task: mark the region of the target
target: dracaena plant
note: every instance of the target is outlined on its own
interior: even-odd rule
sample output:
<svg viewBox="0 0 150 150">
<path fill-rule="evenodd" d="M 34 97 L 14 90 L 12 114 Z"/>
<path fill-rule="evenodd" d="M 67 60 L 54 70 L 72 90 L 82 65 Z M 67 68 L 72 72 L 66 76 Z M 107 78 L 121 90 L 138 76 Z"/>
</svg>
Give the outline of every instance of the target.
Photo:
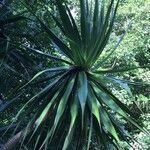
<svg viewBox="0 0 150 150">
<path fill-rule="evenodd" d="M 104 64 L 111 54 L 117 47 L 117 46 L 105 57 L 101 57 L 102 52 L 104 51 L 112 31 L 117 9 L 119 5 L 119 0 L 110 0 L 106 2 L 103 0 L 80 0 L 80 23 L 78 25 L 66 3 L 60 0 L 56 0 L 55 4 L 60 17 L 57 17 L 51 13 L 51 16 L 60 30 L 65 40 L 59 37 L 49 28 L 47 24 L 34 14 L 31 9 L 27 6 L 26 7 L 36 18 L 40 24 L 42 29 L 48 34 L 56 51 L 56 56 L 48 55 L 51 58 L 59 62 L 59 67 L 49 68 L 38 73 L 26 84 L 20 89 L 22 89 L 37 82 L 44 83 L 45 87 L 30 99 L 28 101 L 17 114 L 16 118 L 26 110 L 26 114 L 30 114 L 34 110 L 34 114 L 24 131 L 22 143 L 29 143 L 33 138 L 35 143 L 34 148 L 39 150 L 44 148 L 47 149 L 52 148 L 55 142 L 55 148 L 66 150 L 72 143 L 78 149 L 82 149 L 82 147 L 90 148 L 90 143 L 93 135 L 97 137 L 98 140 L 104 149 L 109 149 L 109 142 L 117 149 L 120 149 L 120 141 L 122 140 L 126 141 L 133 140 L 131 136 L 121 127 L 117 120 L 118 116 L 120 116 L 130 123 L 134 125 L 140 130 L 144 131 L 134 120 L 130 111 L 126 105 L 122 102 L 123 100 L 116 97 L 111 91 L 110 85 L 121 87 L 126 90 L 130 94 L 132 94 L 126 82 L 111 76 L 115 73 L 131 70 L 124 68 L 103 68 Z M 29 140 L 28 137 L 28 131 L 32 128 Z M 43 137 L 43 132 L 45 125 L 47 129 Z M 60 141 L 61 144 L 56 144 L 56 139 Z M 40 53 L 38 50 L 32 49 L 33 50 Z M 73 143 L 74 139 L 78 142 Z M 37 106 L 36 111 L 35 106 Z"/>
</svg>

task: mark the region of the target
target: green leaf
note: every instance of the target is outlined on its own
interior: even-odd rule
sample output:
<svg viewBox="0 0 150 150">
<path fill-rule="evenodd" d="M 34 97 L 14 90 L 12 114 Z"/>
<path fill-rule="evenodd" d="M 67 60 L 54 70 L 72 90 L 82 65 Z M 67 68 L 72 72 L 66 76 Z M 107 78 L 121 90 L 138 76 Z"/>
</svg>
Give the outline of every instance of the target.
<svg viewBox="0 0 150 150">
<path fill-rule="evenodd" d="M 32 82 L 37 78 L 43 74 L 43 73 L 50 72 L 64 71 L 65 71 L 69 69 L 68 67 L 63 66 L 61 67 L 51 68 L 43 70 L 39 72 L 28 82 L 20 88 L 20 90 L 27 86 L 28 85 Z"/>
<path fill-rule="evenodd" d="M 94 61 L 98 60 L 96 59 L 99 55 L 103 49 L 102 45 L 104 42 L 105 36 L 107 29 L 109 26 L 108 27 L 109 23 L 109 20 L 112 8 L 114 1 L 115 0 L 111 0 L 110 4 L 107 10 L 107 12 L 105 17 L 105 21 L 103 27 L 103 29 L 100 36 L 98 38 L 96 42 L 92 51 L 90 51 L 87 59 L 89 59 L 86 61 L 90 62 L 90 66 Z M 94 50 L 94 54 L 93 52 Z"/>
<path fill-rule="evenodd" d="M 75 21 L 73 18 L 71 13 L 68 7 L 66 6 L 68 5 L 64 5 L 63 6 L 62 1 L 58 0 L 56 1 L 60 16 L 63 26 L 65 33 L 66 36 L 71 40 L 68 40 L 73 42 L 69 42 L 71 46 L 71 50 L 74 57 L 72 58 L 74 58 L 74 62 L 78 63 L 81 59 L 80 46 L 81 40 L 80 42 L 80 37 Z M 72 49 L 72 44 L 76 46 L 77 48 L 74 49 L 74 46 Z M 79 61 L 76 61 L 77 58 L 79 58 Z"/>
<path fill-rule="evenodd" d="M 68 146 L 71 142 L 74 131 L 75 126 L 75 122 L 78 114 L 78 103 L 77 98 L 75 98 L 73 104 L 71 104 L 71 111 L 70 109 L 71 113 L 71 121 L 68 133 L 66 136 L 64 144 L 62 150 L 66 150 Z"/>
<path fill-rule="evenodd" d="M 70 10 L 67 5 L 65 5 L 68 12 L 70 18 L 72 22 L 75 36 L 75 41 L 78 45 L 80 48 L 81 43 L 81 39 L 80 34 L 78 30 L 78 28 L 76 24 L 75 20 L 72 15 L 70 11 Z"/>
<path fill-rule="evenodd" d="M 105 47 L 108 42 L 109 38 L 113 28 L 115 18 L 116 14 L 119 4 L 120 0 L 117 0 L 115 7 L 114 14 L 113 11 L 113 4 L 111 5 L 110 3 L 110 8 L 111 6 L 110 11 L 110 15 L 109 13 L 110 18 L 110 23 L 106 34 L 105 35 L 103 40 L 100 46 L 101 48 L 101 49 L 97 55 L 97 58 L 94 60 L 97 60 Z M 113 0 L 110 2 L 114 3 L 114 1 Z M 108 11 L 109 12 L 109 8 Z M 107 14 L 106 15 L 107 17 Z"/>
<path fill-rule="evenodd" d="M 59 82 L 61 82 L 59 81 L 65 77 L 67 73 L 64 73 L 64 74 L 60 76 L 60 77 L 56 79 L 51 83 L 43 89 L 38 93 L 31 98 L 19 111 L 16 116 L 14 120 L 15 121 L 25 108 L 26 107 L 32 102 L 36 100 L 35 99 L 40 97 L 40 98 L 46 93 L 50 90 L 52 90 L 53 87 Z"/>
<path fill-rule="evenodd" d="M 42 135 L 41 133 L 40 133 L 37 138 L 36 141 L 35 145 L 34 146 L 34 150 L 38 149 L 37 148 L 37 146 L 39 142 Z"/>
<path fill-rule="evenodd" d="M 80 20 L 81 22 L 80 21 L 81 26 L 81 30 L 82 42 L 84 46 L 84 49 L 86 47 L 86 43 L 84 42 L 86 42 L 85 37 L 86 39 L 86 10 L 85 5 L 86 7 L 85 2 L 85 0 L 80 0 L 80 4 L 81 16 Z"/>
<path fill-rule="evenodd" d="M 62 52 L 61 53 L 66 55 L 67 57 L 68 55 L 68 59 L 69 57 L 72 61 L 73 59 L 74 61 L 73 56 L 70 49 L 54 34 L 39 18 L 38 19 L 40 23 L 43 28 L 53 41 L 59 48 Z"/>
<path fill-rule="evenodd" d="M 55 118 L 54 125 L 52 128 L 52 135 L 50 136 L 52 136 L 57 126 L 60 119 L 63 114 L 64 111 L 66 107 L 67 102 L 72 91 L 74 85 L 75 77 L 72 77 L 74 78 L 70 80 L 67 86 L 67 89 L 65 91 L 64 95 L 63 95 L 61 100 L 60 101 L 57 111 Z"/>
<path fill-rule="evenodd" d="M 119 134 L 122 140 L 123 139 L 125 141 L 132 147 L 130 143 L 131 143 L 132 140 L 134 143 L 134 140 L 132 136 L 126 131 L 125 130 L 123 124 L 119 123 L 119 121 L 116 121 L 118 120 L 114 118 L 114 115 L 113 117 L 110 113 L 109 116 L 116 130 Z"/>
<path fill-rule="evenodd" d="M 44 141 L 40 148 L 40 150 L 41 150 L 44 145 L 48 140 L 50 137 L 50 142 L 51 140 L 52 139 L 56 129 L 61 118 L 66 108 L 66 107 L 68 100 L 73 88 L 75 79 L 75 75 L 69 82 L 67 86 L 66 84 L 66 89 L 64 94 L 63 94 L 59 104 L 57 110 L 53 126 L 52 127 L 48 133 L 47 136 Z"/>
<path fill-rule="evenodd" d="M 35 117 L 36 119 L 37 114 L 34 114 L 34 116 L 32 116 L 32 120 L 31 118 L 26 127 L 22 132 L 22 136 L 21 139 L 22 137 L 20 146 L 19 150 L 20 150 L 24 142 L 28 135 L 31 131 L 34 123 L 35 121 Z"/>
<path fill-rule="evenodd" d="M 144 65 L 146 66 L 141 66 L 128 68 L 114 69 L 101 69 L 93 72 L 98 74 L 111 73 L 119 73 L 131 71 L 136 69 L 143 68 L 150 68 L 150 65 Z"/>
<path fill-rule="evenodd" d="M 90 148 L 91 139 L 92 135 L 93 125 L 93 118 L 92 113 L 91 111 L 90 118 L 90 125 L 89 130 L 88 141 L 86 150 L 89 150 Z"/>
<path fill-rule="evenodd" d="M 79 78 L 78 76 L 79 80 L 79 81 L 78 96 L 82 112 L 82 129 L 83 127 L 83 122 L 85 107 L 87 99 L 88 89 L 87 77 L 85 73 L 83 72 L 79 72 Z"/>
<path fill-rule="evenodd" d="M 37 20 L 38 20 L 41 25 L 42 29 L 49 35 L 53 42 L 55 44 L 59 47 L 59 51 L 60 49 L 61 51 L 60 50 L 61 54 L 65 55 L 72 60 L 73 60 L 73 58 L 72 54 L 71 49 L 68 48 L 65 43 L 62 42 L 61 39 L 58 38 L 49 28 L 40 18 L 36 15 L 32 9 L 23 2 L 21 2 L 33 16 L 35 16 Z"/>
<path fill-rule="evenodd" d="M 112 82 L 112 83 L 119 84 L 123 90 L 124 88 L 125 92 L 126 90 L 127 92 L 129 95 L 129 96 L 133 98 L 133 95 L 130 88 L 127 83 L 124 82 L 118 79 L 110 77 L 108 77 L 106 78 Z"/>
<path fill-rule="evenodd" d="M 93 79 L 92 80 L 94 79 L 93 83 L 97 86 L 97 89 L 102 91 L 105 96 L 106 94 L 107 98 L 110 97 L 118 106 L 129 114 L 132 115 L 131 111 L 117 98 L 103 85 L 101 81 L 99 81 L 99 78 L 95 76 L 89 76 Z"/>
<path fill-rule="evenodd" d="M 124 117 L 134 125 L 142 131 L 147 134 L 149 134 L 146 130 L 139 126 L 132 118 L 128 116 L 128 114 L 132 116 L 132 114 L 130 110 L 121 102 L 110 92 L 101 84 L 97 82 L 98 84 L 97 83 L 98 88 L 99 88 L 104 92 L 107 94 L 104 96 L 107 96 L 107 101 L 106 102 L 106 97 L 101 97 L 104 103 L 106 103 L 108 106 L 109 107 Z M 108 97 L 109 95 L 111 99 L 112 99 L 111 101 Z M 118 105 L 119 107 L 116 106 Z"/>
<path fill-rule="evenodd" d="M 61 20 L 63 24 L 63 26 L 67 36 L 74 41 L 75 34 L 73 33 L 75 33 L 74 28 L 73 29 L 72 23 L 69 16 L 68 15 L 66 11 L 65 5 L 63 5 L 61 0 L 57 0 L 56 3 L 58 8 L 59 14 L 61 18 Z"/>
<path fill-rule="evenodd" d="M 97 24 L 98 26 L 99 12 L 99 8 L 100 6 L 98 0 L 95 0 L 94 14 L 93 17 L 93 37 L 95 32 L 96 35 L 98 33 L 97 28 L 98 30 Z"/>
<path fill-rule="evenodd" d="M 115 129 L 108 115 L 104 109 L 104 108 L 101 107 L 100 111 L 101 110 L 100 112 L 103 125 L 108 132 L 114 137 L 118 144 L 120 142 L 119 138 Z"/>
<path fill-rule="evenodd" d="M 29 47 L 24 45 L 20 45 L 22 46 L 29 50 L 30 50 L 31 53 L 38 54 L 42 56 L 44 56 L 50 58 L 50 59 L 60 61 L 65 63 L 71 65 L 72 63 L 68 61 L 58 57 L 48 54 L 45 53 L 41 51 L 34 48 Z M 18 47 L 18 48 L 22 50 L 22 48 Z"/>
<path fill-rule="evenodd" d="M 38 118 L 35 123 L 35 127 L 34 131 L 30 137 L 31 140 L 33 136 L 39 127 L 43 122 L 47 115 L 49 111 L 56 99 L 59 93 L 59 92 L 60 91 L 56 92 L 52 99 L 50 101 L 44 109 Z"/>
<path fill-rule="evenodd" d="M 94 67 L 94 69 L 97 69 L 109 59 L 110 57 L 118 47 L 124 38 L 125 34 L 126 36 L 127 31 L 126 29 L 126 32 L 123 33 L 123 35 L 121 35 L 120 39 L 118 41 L 115 46 L 111 51 L 106 57 L 102 59 L 103 60 L 97 63 L 96 64 Z M 129 25 L 128 28 L 130 27 Z"/>
<path fill-rule="evenodd" d="M 107 105 L 109 107 L 114 111 L 125 117 L 126 117 L 126 113 L 116 104 L 110 96 L 103 91 L 102 91 L 97 87 L 93 84 L 92 83 L 93 87 L 92 85 L 93 88 L 96 93 L 96 94 L 100 99 L 100 101 Z"/>
<path fill-rule="evenodd" d="M 100 116 L 100 104 L 97 100 L 91 88 L 89 88 L 88 99 L 88 105 L 92 113 L 96 118 L 100 127 L 101 127 Z"/>
<path fill-rule="evenodd" d="M 63 27 L 57 18 L 51 13 L 50 13 L 57 26 L 59 27 L 64 35 L 66 35 L 66 33 Z"/>
</svg>

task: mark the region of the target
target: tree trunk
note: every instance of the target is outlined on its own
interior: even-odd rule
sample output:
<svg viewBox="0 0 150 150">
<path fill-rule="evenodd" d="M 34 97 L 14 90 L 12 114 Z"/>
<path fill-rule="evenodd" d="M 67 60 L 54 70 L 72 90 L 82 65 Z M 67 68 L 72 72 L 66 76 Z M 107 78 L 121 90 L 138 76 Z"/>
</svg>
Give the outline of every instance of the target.
<svg viewBox="0 0 150 150">
<path fill-rule="evenodd" d="M 22 140 L 23 139 L 25 130 L 22 130 L 8 140 L 8 142 L 1 147 L 3 148 L 0 148 L 0 150 L 13 150 L 13 148 L 15 148 Z M 29 134 L 35 127 L 36 127 L 38 119 L 37 119 L 33 125 L 28 131 Z M 49 111 L 45 116 L 42 122 L 44 122 L 48 117 L 51 113 L 51 111 Z"/>
<path fill-rule="evenodd" d="M 11 138 L 9 139 L 7 143 L 2 146 L 1 150 L 11 150 L 17 146 L 19 142 L 21 142 L 22 137 L 23 139 L 23 131 L 21 131 L 19 132 Z"/>
</svg>

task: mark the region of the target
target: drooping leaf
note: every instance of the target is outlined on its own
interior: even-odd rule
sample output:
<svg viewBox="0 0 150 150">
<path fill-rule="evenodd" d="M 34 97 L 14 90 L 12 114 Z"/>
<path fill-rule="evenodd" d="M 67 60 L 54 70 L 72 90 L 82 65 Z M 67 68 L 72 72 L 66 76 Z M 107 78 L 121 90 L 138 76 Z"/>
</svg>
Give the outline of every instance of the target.
<svg viewBox="0 0 150 150">
<path fill-rule="evenodd" d="M 85 107 L 87 99 L 88 89 L 87 77 L 85 73 L 84 72 L 80 72 L 79 75 L 79 85 L 78 96 L 81 108 L 82 112 L 82 128 L 83 126 L 83 122 Z"/>
<path fill-rule="evenodd" d="M 102 120 L 103 125 L 106 130 L 114 137 L 118 144 L 120 141 L 120 140 L 114 127 L 108 115 L 104 109 L 104 108 L 101 107 L 101 112 L 100 112 Z"/>
<path fill-rule="evenodd" d="M 66 150 L 68 146 L 71 142 L 73 136 L 75 125 L 76 120 L 78 113 L 78 102 L 76 97 L 73 102 L 73 104 L 71 104 L 71 111 L 70 109 L 71 113 L 70 111 L 71 115 L 71 120 L 69 130 L 67 136 L 66 136 L 64 144 L 62 149 L 65 150 Z"/>
<path fill-rule="evenodd" d="M 93 117 L 91 112 L 90 119 L 90 125 L 89 130 L 88 141 L 86 150 L 89 150 L 90 148 L 91 139 L 92 135 L 93 125 L 93 120 L 92 116 Z"/>
<path fill-rule="evenodd" d="M 21 89 L 25 87 L 35 80 L 37 78 L 44 73 L 49 72 L 54 72 L 61 71 L 65 71 L 69 68 L 64 66 L 63 67 L 59 67 L 46 69 L 39 72 L 28 82 L 19 89 Z"/>
<path fill-rule="evenodd" d="M 72 89 L 74 85 L 75 77 L 72 79 L 71 79 L 67 86 L 64 94 L 63 94 L 57 109 L 56 115 L 54 121 L 54 123 L 52 127 L 48 133 L 47 136 L 44 141 L 40 148 L 41 150 L 44 145 L 49 139 L 50 137 L 50 141 L 52 139 L 55 132 L 56 128 L 57 127 L 60 120 L 66 108 L 66 105 L 70 95 L 72 91 Z"/>
<path fill-rule="evenodd" d="M 91 90 L 93 89 L 89 89 L 88 98 L 88 105 L 91 110 L 91 111 L 96 118 L 98 122 L 99 126 L 100 127 L 101 127 L 100 116 L 100 103 L 99 103 L 94 95 L 93 91 Z"/>
</svg>

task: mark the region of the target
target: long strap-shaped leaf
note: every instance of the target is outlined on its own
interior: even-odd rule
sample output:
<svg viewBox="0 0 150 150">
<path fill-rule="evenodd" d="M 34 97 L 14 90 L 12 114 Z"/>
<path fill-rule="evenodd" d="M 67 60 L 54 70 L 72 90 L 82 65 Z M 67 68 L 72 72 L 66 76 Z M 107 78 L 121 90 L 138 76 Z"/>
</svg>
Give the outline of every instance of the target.
<svg viewBox="0 0 150 150">
<path fill-rule="evenodd" d="M 34 131 L 33 131 L 31 136 L 30 134 L 30 140 L 29 138 L 28 143 L 30 142 L 30 141 L 33 137 L 36 132 L 41 125 L 43 125 L 43 123 L 49 116 L 50 118 L 51 113 L 53 113 L 53 108 L 54 110 L 55 105 L 57 105 L 57 102 L 58 104 L 61 98 L 63 93 L 62 86 L 66 84 L 68 79 L 67 77 L 63 80 L 65 81 L 60 81 L 52 88 L 54 89 L 51 89 L 48 95 L 47 96 L 47 97 L 42 104 L 42 105 L 37 111 L 37 120 L 35 122 L 35 126 L 34 124 L 35 128 Z M 29 109 L 32 110 L 32 108 Z M 35 108 L 35 105 L 34 106 Z"/>
<path fill-rule="evenodd" d="M 133 98 L 133 95 L 130 88 L 126 82 L 121 81 L 121 80 L 109 77 L 106 77 L 106 79 L 107 79 L 116 85 L 117 84 L 118 86 L 119 84 L 121 88 L 125 90 L 128 94 L 130 98 Z"/>
<path fill-rule="evenodd" d="M 81 23 L 81 31 L 82 41 L 83 45 L 87 46 L 86 45 L 86 27 L 87 29 L 86 24 L 86 15 L 87 11 L 86 13 L 86 9 L 85 5 L 86 7 L 85 2 L 86 4 L 85 0 L 80 0 L 81 14 L 80 22 L 81 20 L 80 25 Z M 83 48 L 85 48 L 84 46 Z"/>
<path fill-rule="evenodd" d="M 112 8 L 112 6 L 114 2 L 114 0 L 111 0 L 111 2 L 108 8 L 105 18 L 105 22 L 104 23 L 102 32 L 100 36 L 98 37 L 94 47 L 92 51 L 91 50 L 88 56 L 88 62 L 91 61 L 89 62 L 93 62 L 94 59 L 95 61 L 95 56 L 96 58 L 99 52 L 100 51 L 101 51 L 100 47 L 105 37 L 105 34 L 107 30 L 109 23 L 109 19 Z M 93 52 L 94 50 L 94 54 Z"/>
<path fill-rule="evenodd" d="M 143 68 L 150 68 L 150 65 L 146 65 L 144 66 L 140 66 L 127 68 L 115 69 L 100 69 L 96 71 L 93 72 L 99 74 L 110 73 L 118 73 L 131 71 L 136 69 Z"/>
<path fill-rule="evenodd" d="M 75 37 L 75 41 L 78 45 L 79 47 L 81 44 L 81 39 L 80 34 L 78 30 L 78 28 L 76 24 L 75 20 L 72 15 L 70 11 L 70 10 L 66 4 L 66 8 L 68 12 L 70 18 L 72 22 L 72 24 L 74 31 Z"/>
<path fill-rule="evenodd" d="M 49 35 L 52 40 L 59 48 L 62 52 L 60 52 L 64 55 L 65 55 L 73 61 L 73 57 L 71 52 L 71 48 L 70 50 L 66 45 L 67 44 L 65 44 L 51 31 L 47 25 L 45 25 L 45 23 L 33 12 L 31 8 L 28 8 L 30 7 L 25 4 L 26 3 L 21 2 L 28 10 L 32 15 L 36 17 L 37 21 L 38 20 L 42 27 L 45 32 Z"/>
<path fill-rule="evenodd" d="M 100 119 L 101 121 L 100 114 L 100 104 L 97 100 L 91 88 L 89 86 L 88 100 L 88 105 L 92 113 L 96 118 L 98 122 L 99 126 L 100 127 L 101 127 L 101 123 Z"/>
<path fill-rule="evenodd" d="M 38 93 L 31 98 L 19 111 L 16 116 L 14 120 L 15 121 L 25 108 L 26 107 L 38 97 L 42 97 L 43 95 L 44 94 L 51 89 L 56 85 L 56 83 L 60 82 L 60 80 L 64 78 L 67 74 L 68 73 L 64 73 L 63 75 L 56 79 L 51 83 L 43 89 Z"/>
<path fill-rule="evenodd" d="M 33 136 L 41 124 L 41 122 L 42 124 L 49 111 L 51 107 L 55 101 L 59 93 L 60 92 L 56 92 L 55 94 L 48 104 L 44 109 L 36 121 L 35 126 L 36 126 L 34 130 L 34 131 L 30 137 L 29 142 L 30 140 Z"/>
<path fill-rule="evenodd" d="M 100 6 L 99 15 L 97 19 L 97 30 L 96 37 L 97 37 L 99 37 L 101 34 L 102 33 L 105 20 L 104 18 L 105 12 L 105 0 L 100 0 L 100 5 L 99 3 Z M 96 40 L 98 39 L 96 38 L 95 37 L 95 40 L 94 45 L 95 43 L 96 42 L 98 42 Z M 95 35 L 94 33 L 93 37 Z"/>
<path fill-rule="evenodd" d="M 78 42 L 78 36 L 77 38 L 75 32 L 76 34 L 76 32 L 74 28 L 73 23 L 70 21 L 74 18 L 69 18 L 72 16 L 70 12 L 68 16 L 65 6 L 66 5 L 63 5 L 61 0 L 56 0 L 56 3 L 58 7 L 59 14 L 61 18 L 61 20 L 63 24 L 63 26 L 67 36 L 71 39 L 76 42 Z"/>
<path fill-rule="evenodd" d="M 99 45 L 98 49 L 102 49 L 98 51 L 96 61 L 98 57 L 99 59 L 99 57 L 107 43 L 108 43 L 109 38 L 112 31 L 115 18 L 116 14 L 119 4 L 120 0 L 117 0 L 117 3 L 115 7 L 114 14 L 112 11 L 112 17 L 111 15 L 112 19 L 111 18 L 110 23 L 106 34 L 105 35 L 104 39 L 102 40 L 100 45 Z"/>
<path fill-rule="evenodd" d="M 101 23 L 103 22 L 99 22 L 99 12 L 100 2 L 99 4 L 98 0 L 95 0 L 94 14 L 93 17 L 93 23 L 92 36 L 93 40 L 92 38 L 93 45 L 94 44 L 97 37 L 97 35 L 99 31 L 98 32 L 100 25 L 101 27 Z M 102 6 L 102 3 L 101 4 Z"/>
<path fill-rule="evenodd" d="M 20 45 L 22 46 L 29 50 L 31 51 L 29 52 L 32 52 L 36 54 L 40 54 L 39 55 L 47 57 L 51 59 L 56 60 L 63 62 L 67 64 L 70 64 L 71 66 L 72 63 L 68 61 L 58 57 L 54 56 L 50 54 L 45 53 L 37 49 L 25 46 L 26 45 Z"/>
<path fill-rule="evenodd" d="M 78 105 L 79 105 L 77 100 L 77 96 L 75 96 L 75 98 L 73 102 L 73 104 L 71 104 L 70 112 L 71 114 L 71 120 L 69 130 L 67 136 L 66 136 L 64 144 L 62 150 L 66 150 L 69 145 L 71 142 L 73 135 L 75 127 L 75 123 L 77 118 L 78 112 Z"/>
<path fill-rule="evenodd" d="M 52 17 L 58 27 L 59 27 L 63 34 L 67 36 L 65 31 L 62 25 L 58 19 L 50 12 L 48 11 Z"/>
<path fill-rule="evenodd" d="M 117 0 L 117 5 L 116 3 L 115 9 L 113 14 L 112 19 L 109 24 L 109 21 L 111 16 L 110 16 L 112 12 L 114 1 L 115 0 L 111 0 L 111 2 L 108 8 L 107 14 L 106 14 L 105 18 L 106 18 L 103 28 L 103 30 L 101 34 L 101 38 L 98 39 L 96 44 L 95 45 L 95 52 L 93 56 L 92 57 L 93 58 L 92 60 L 91 57 L 90 57 L 89 56 L 89 60 L 90 58 L 92 63 L 92 64 L 95 63 L 95 62 L 99 56 L 102 52 L 104 48 L 107 43 L 112 30 L 114 21 L 116 14 L 116 13 L 119 3 L 120 0 Z M 108 27 L 108 31 L 107 29 Z M 90 56 L 92 55 L 88 55 Z"/>
<path fill-rule="evenodd" d="M 84 115 L 85 107 L 87 99 L 88 89 L 87 77 L 85 73 L 86 72 L 80 72 L 78 78 L 79 76 L 79 86 L 78 93 L 78 97 L 82 112 L 82 127 L 83 129 L 83 125 Z"/>
<path fill-rule="evenodd" d="M 72 91 L 74 85 L 75 77 L 73 77 L 69 82 L 66 88 L 64 95 L 62 95 L 62 97 L 58 106 L 58 107 L 55 118 L 54 123 L 52 127 L 47 135 L 47 136 L 44 141 L 40 148 L 40 150 L 42 149 L 42 148 L 49 139 L 49 137 L 51 142 L 51 138 L 52 139 L 56 129 L 61 118 L 66 108 L 66 105 L 69 97 Z"/>
<path fill-rule="evenodd" d="M 131 111 L 124 105 L 126 104 L 124 104 L 117 98 L 103 85 L 101 81 L 98 80 L 100 79 L 94 76 L 90 76 L 92 81 L 93 81 L 93 83 L 97 85 L 99 89 L 103 91 L 105 93 L 109 95 L 107 96 L 109 96 L 114 100 L 112 101 L 116 101 L 114 102 L 119 106 L 125 111 L 129 114 L 132 115 Z"/>
<path fill-rule="evenodd" d="M 121 127 L 121 123 L 120 125 L 119 121 L 118 121 L 114 118 L 115 117 L 110 114 L 109 115 L 109 119 L 110 118 L 116 130 L 119 134 L 122 140 L 123 139 L 125 141 L 132 147 L 133 146 L 129 143 L 132 141 L 134 142 L 134 140 L 132 136 L 126 131 L 125 130 L 123 127 L 123 124 Z"/>
<path fill-rule="evenodd" d="M 69 49 L 56 35 L 42 22 L 38 17 L 38 20 L 43 28 L 46 32 L 51 38 L 55 44 L 59 47 L 60 51 L 61 49 L 63 53 L 64 54 L 70 58 L 72 60 L 74 60 L 71 52 L 71 49 Z"/>
<path fill-rule="evenodd" d="M 37 78 L 43 74 L 47 72 L 52 72 L 63 71 L 67 71 L 68 69 L 68 67 L 62 66 L 64 67 L 59 67 L 46 69 L 39 72 L 28 82 L 19 89 L 22 89 L 28 85 L 32 82 Z"/>
<path fill-rule="evenodd" d="M 97 64 L 97 61 L 95 66 L 94 64 L 94 69 L 98 69 L 101 65 L 105 63 L 110 57 L 118 47 L 124 38 L 125 34 L 126 36 L 127 31 L 127 29 L 125 33 L 123 33 L 123 36 L 122 34 L 118 41 L 114 47 L 106 57 L 104 58 L 99 62 Z M 130 27 L 129 25 L 128 28 Z"/>
<path fill-rule="evenodd" d="M 70 10 L 66 4 L 65 2 L 63 6 L 62 2 L 58 1 L 56 1 L 57 3 L 57 7 L 59 8 L 59 12 L 62 11 L 63 11 L 63 13 L 60 13 L 61 18 L 62 22 L 62 23 L 60 22 L 58 18 L 53 15 L 48 9 L 47 6 L 44 5 L 44 6 L 48 12 L 49 12 L 56 24 L 61 30 L 63 34 L 67 36 L 77 44 L 78 44 L 79 47 L 81 43 L 81 39 L 80 34 L 78 30 L 78 28 L 74 19 L 70 11 Z M 72 26 L 69 26 L 69 30 L 65 25 L 65 24 L 71 25 Z M 70 31 L 69 33 L 70 29 L 71 28 L 72 28 L 71 33 Z M 64 13 L 65 13 L 65 16 L 67 17 L 64 17 Z M 72 37 L 71 34 L 74 34 Z M 66 22 L 68 21 L 70 22 L 69 23 L 69 24 L 68 23 L 68 22 Z M 67 21 L 66 20 L 66 19 L 68 20 Z"/>
<path fill-rule="evenodd" d="M 93 118 L 92 113 L 91 111 L 90 118 L 90 123 L 89 132 L 88 139 L 87 146 L 86 150 L 89 150 L 90 148 L 91 139 L 92 135 L 93 125 Z"/>
<path fill-rule="evenodd" d="M 101 109 L 100 115 L 101 113 L 102 122 L 105 129 L 114 137 L 118 144 L 120 141 L 120 140 L 114 127 L 107 113 L 103 107 L 101 107 L 100 111 Z"/>
<path fill-rule="evenodd" d="M 116 104 L 113 100 L 112 98 L 111 100 L 111 97 L 105 93 L 106 92 L 100 90 L 97 86 L 92 83 L 93 86 L 92 86 L 94 90 L 96 95 L 98 96 L 100 101 L 105 104 L 114 111 L 123 116 L 126 117 L 126 113 L 119 107 L 120 106 Z"/>
<path fill-rule="evenodd" d="M 121 115 L 123 115 L 123 117 L 124 117 L 130 122 L 142 131 L 147 134 L 148 133 L 149 134 L 146 130 L 141 127 L 130 117 L 129 118 L 127 114 L 123 112 L 124 110 L 126 112 L 132 116 L 132 112 L 119 100 L 117 99 L 119 98 L 117 98 L 108 90 L 107 89 L 105 86 L 100 83 L 96 81 L 96 84 L 98 87 L 99 88 L 104 92 L 109 95 L 112 100 L 112 103 L 114 101 L 123 111 L 121 111 Z M 112 104 L 107 105 L 110 107 L 111 105 Z M 114 105 L 116 104 L 112 105 L 113 107 L 117 105 Z M 118 113 L 120 113 L 119 111 Z"/>
</svg>

